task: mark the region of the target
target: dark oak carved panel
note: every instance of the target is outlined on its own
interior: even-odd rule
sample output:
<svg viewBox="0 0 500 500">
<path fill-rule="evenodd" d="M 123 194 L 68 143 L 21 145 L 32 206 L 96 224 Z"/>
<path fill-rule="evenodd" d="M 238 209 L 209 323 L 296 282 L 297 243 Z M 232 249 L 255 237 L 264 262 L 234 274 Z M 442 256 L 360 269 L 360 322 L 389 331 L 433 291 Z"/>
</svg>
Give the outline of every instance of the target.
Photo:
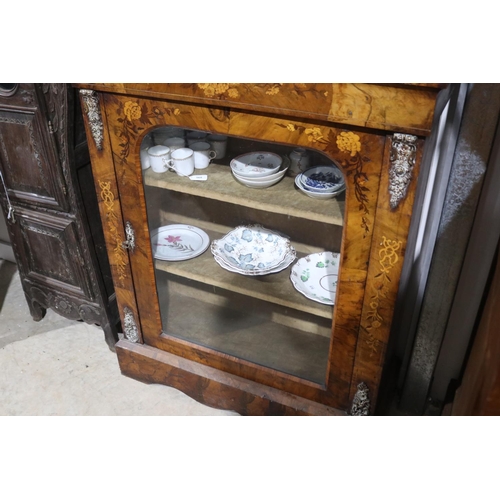
<svg viewBox="0 0 500 500">
<path fill-rule="evenodd" d="M 67 84 L 52 84 L 20 84 L 9 94 L 0 94 L 0 168 L 5 186 L 0 183 L 0 203 L 6 215 L 13 208 L 14 216 L 8 219 L 8 229 L 29 308 L 34 320 L 41 321 L 48 307 L 67 318 L 100 324 L 104 330 L 107 343 L 112 349 L 118 337 L 116 327 L 119 320 L 114 292 L 102 277 L 110 274 L 108 260 L 99 237 L 102 231 L 95 197 L 84 197 L 89 188 L 79 185 L 91 177 L 88 149 L 84 140 L 81 112 L 75 97 L 76 91 Z"/>
</svg>

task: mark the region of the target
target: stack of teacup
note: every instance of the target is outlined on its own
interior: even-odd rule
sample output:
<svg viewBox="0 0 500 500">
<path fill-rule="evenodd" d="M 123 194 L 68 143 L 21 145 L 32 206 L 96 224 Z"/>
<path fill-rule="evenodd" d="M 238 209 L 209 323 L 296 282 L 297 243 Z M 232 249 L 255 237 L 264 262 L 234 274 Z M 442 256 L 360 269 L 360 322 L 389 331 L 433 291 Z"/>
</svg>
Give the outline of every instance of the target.
<svg viewBox="0 0 500 500">
<path fill-rule="evenodd" d="M 170 169 L 174 171 L 180 176 L 191 176 L 196 169 L 200 170 L 208 167 L 212 159 L 222 158 L 226 154 L 227 136 L 215 135 L 197 131 L 189 131 L 185 135 L 184 130 L 173 127 L 164 127 L 153 131 L 154 145 L 150 145 L 150 142 L 146 142 L 147 136 L 141 146 L 141 164 L 143 169 L 151 167 L 154 172 L 163 173 Z"/>
</svg>

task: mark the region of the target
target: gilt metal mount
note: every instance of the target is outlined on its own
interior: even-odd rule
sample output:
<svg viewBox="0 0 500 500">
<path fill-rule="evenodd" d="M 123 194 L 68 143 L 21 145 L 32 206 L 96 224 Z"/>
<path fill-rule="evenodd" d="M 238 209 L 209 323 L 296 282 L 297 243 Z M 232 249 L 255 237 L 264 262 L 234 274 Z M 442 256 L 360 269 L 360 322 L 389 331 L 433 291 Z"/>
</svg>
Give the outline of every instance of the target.
<svg viewBox="0 0 500 500">
<path fill-rule="evenodd" d="M 80 93 L 82 97 L 83 107 L 88 119 L 89 126 L 97 148 L 98 150 L 102 150 L 103 144 L 103 127 L 98 95 L 95 91 L 85 89 L 81 89 Z"/>
<path fill-rule="evenodd" d="M 416 145 L 417 137 L 412 135 L 396 133 L 393 138 L 390 156 L 389 185 L 390 203 L 391 209 L 396 209 L 399 204 L 405 197 L 412 178 L 412 174 L 415 163 L 416 155 Z"/>
<path fill-rule="evenodd" d="M 126 339 L 132 342 L 138 342 L 139 336 L 138 329 L 134 317 L 133 313 L 128 307 L 124 307 L 124 324 L 123 328 Z"/>
<path fill-rule="evenodd" d="M 351 408 L 350 415 L 353 416 L 368 416 L 370 411 L 370 407 L 369 390 L 365 382 L 360 382 L 357 387 L 357 391 L 354 396 Z"/>
<path fill-rule="evenodd" d="M 128 220 L 125 225 L 126 241 L 122 242 L 122 248 L 127 249 L 132 253 L 135 249 L 135 233 L 132 225 Z"/>
</svg>

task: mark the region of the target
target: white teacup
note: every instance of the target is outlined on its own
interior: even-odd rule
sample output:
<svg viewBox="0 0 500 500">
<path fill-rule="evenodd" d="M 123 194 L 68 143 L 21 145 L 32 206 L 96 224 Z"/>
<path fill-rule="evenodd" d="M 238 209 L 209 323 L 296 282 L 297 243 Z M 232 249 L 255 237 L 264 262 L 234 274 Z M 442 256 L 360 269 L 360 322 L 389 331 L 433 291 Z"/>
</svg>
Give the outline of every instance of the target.
<svg viewBox="0 0 500 500">
<path fill-rule="evenodd" d="M 170 168 L 171 168 L 180 176 L 188 176 L 192 175 L 195 169 L 194 156 L 194 151 L 189 148 L 180 148 L 171 152 L 171 159 L 167 160 L 165 164 Z"/>
<path fill-rule="evenodd" d="M 216 151 L 212 150 L 210 144 L 206 142 L 198 142 L 191 144 L 190 148 L 194 151 L 195 169 L 203 169 L 207 168 L 210 163 L 210 161 L 216 157 Z"/>
<path fill-rule="evenodd" d="M 227 143 L 227 136 L 215 134 L 211 134 L 206 139 L 211 145 L 213 150 L 215 150 L 216 154 L 215 158 L 218 159 L 222 158 L 226 155 Z"/>
<path fill-rule="evenodd" d="M 158 173 L 167 172 L 168 168 L 165 163 L 165 162 L 170 159 L 171 150 L 166 146 L 159 145 L 151 147 L 147 150 L 151 167 L 154 172 Z"/>
<path fill-rule="evenodd" d="M 196 131 L 191 131 L 186 134 L 187 144 L 190 148 L 192 144 L 198 142 L 202 141 L 207 137 L 208 133 Z"/>
<path fill-rule="evenodd" d="M 185 143 L 185 139 L 182 137 L 171 137 L 167 139 L 166 139 L 163 144 L 168 147 L 169 147 L 171 151 L 178 150 L 176 149 L 184 148 L 186 144 Z"/>
</svg>

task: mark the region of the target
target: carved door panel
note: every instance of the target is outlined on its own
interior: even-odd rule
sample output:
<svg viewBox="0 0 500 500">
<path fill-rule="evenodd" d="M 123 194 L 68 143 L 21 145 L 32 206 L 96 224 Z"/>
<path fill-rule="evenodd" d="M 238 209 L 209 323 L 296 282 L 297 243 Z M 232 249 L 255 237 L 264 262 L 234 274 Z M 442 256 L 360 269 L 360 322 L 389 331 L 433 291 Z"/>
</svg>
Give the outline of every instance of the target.
<svg viewBox="0 0 500 500">
<path fill-rule="evenodd" d="M 19 92 L 19 96 L 0 98 L 0 160 L 4 180 L 11 202 L 22 202 L 53 209 L 64 211 L 68 211 L 68 204 L 66 200 L 66 189 L 57 155 L 56 148 L 51 136 L 49 121 L 45 114 L 36 101 L 35 88 L 31 87 Z"/>
<path fill-rule="evenodd" d="M 19 260 L 19 264 L 23 269 L 23 274 L 29 281 L 76 296 L 84 297 L 90 300 L 94 298 L 85 267 L 85 263 L 78 242 L 78 231 L 74 219 L 37 212 L 21 208 L 16 210 L 16 224 L 10 225 L 10 229 L 14 234 Z"/>
</svg>

